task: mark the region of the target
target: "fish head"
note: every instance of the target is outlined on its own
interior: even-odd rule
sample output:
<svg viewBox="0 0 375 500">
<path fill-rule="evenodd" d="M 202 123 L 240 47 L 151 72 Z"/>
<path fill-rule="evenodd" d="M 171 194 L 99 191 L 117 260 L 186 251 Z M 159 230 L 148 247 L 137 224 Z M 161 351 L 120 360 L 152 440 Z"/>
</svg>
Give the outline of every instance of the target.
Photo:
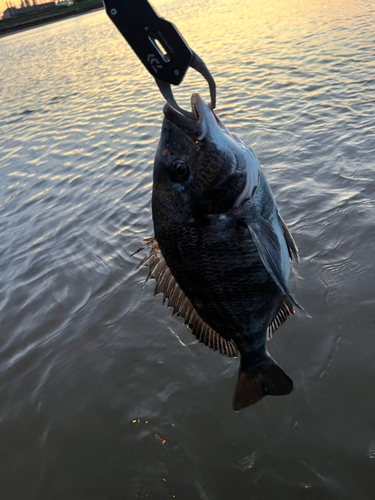
<svg viewBox="0 0 375 500">
<path fill-rule="evenodd" d="M 198 94 L 193 94 L 191 102 L 194 119 L 184 116 L 167 103 L 164 108 L 164 117 L 161 136 L 155 159 L 154 168 L 153 211 L 169 212 L 169 216 L 179 220 L 204 218 L 208 215 L 225 213 L 232 208 L 240 205 L 250 198 L 259 180 L 259 165 L 253 153 L 235 135 L 230 133 L 220 120 Z"/>
</svg>

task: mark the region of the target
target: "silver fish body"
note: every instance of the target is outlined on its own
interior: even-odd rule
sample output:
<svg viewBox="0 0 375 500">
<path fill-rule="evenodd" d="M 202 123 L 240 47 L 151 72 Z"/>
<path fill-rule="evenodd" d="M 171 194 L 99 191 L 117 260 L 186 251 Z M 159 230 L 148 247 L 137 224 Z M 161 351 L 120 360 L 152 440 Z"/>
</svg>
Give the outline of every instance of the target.
<svg viewBox="0 0 375 500">
<path fill-rule="evenodd" d="M 236 410 L 254 403 L 267 394 L 277 395 L 288 394 L 293 388 L 293 382 L 267 353 L 266 341 L 294 310 L 293 304 L 300 307 L 287 288 L 291 257 L 298 259 L 298 252 L 293 239 L 279 213 L 273 195 L 254 153 L 226 128 L 196 93 L 192 98 L 192 108 L 197 120 L 192 121 L 166 105 L 161 137 L 155 160 L 152 206 L 155 234 L 150 255 L 142 262 L 150 264 L 150 275 L 157 280 L 156 293 L 162 292 L 177 313 L 182 316 L 198 338 L 207 345 L 225 354 L 239 351 L 241 358 L 239 375 L 233 405 Z"/>
</svg>

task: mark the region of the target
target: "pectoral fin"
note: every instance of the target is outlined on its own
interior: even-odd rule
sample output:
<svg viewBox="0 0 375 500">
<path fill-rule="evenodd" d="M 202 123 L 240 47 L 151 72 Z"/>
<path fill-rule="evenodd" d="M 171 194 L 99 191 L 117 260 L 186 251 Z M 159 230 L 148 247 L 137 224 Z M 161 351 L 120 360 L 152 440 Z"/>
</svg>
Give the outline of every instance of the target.
<svg viewBox="0 0 375 500">
<path fill-rule="evenodd" d="M 250 223 L 244 221 L 249 231 L 263 264 L 271 276 L 275 283 L 280 289 L 293 303 L 296 307 L 303 311 L 305 310 L 302 307 L 291 294 L 288 288 L 282 273 L 280 250 L 280 246 L 277 235 L 274 231 L 272 226 L 269 222 L 262 218 L 258 221 Z"/>
</svg>

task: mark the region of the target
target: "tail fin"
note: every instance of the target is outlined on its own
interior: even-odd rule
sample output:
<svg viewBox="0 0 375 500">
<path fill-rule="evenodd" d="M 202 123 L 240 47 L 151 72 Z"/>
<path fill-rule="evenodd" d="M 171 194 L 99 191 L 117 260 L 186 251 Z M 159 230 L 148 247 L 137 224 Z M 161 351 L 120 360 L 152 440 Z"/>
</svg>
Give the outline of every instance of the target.
<svg viewBox="0 0 375 500">
<path fill-rule="evenodd" d="M 244 369 L 240 368 L 233 403 L 233 409 L 237 411 L 250 405 L 254 404 L 266 395 L 272 395 L 276 396 L 289 394 L 293 389 L 293 382 L 290 378 L 277 364 L 270 356 L 265 361 L 253 367 Z"/>
</svg>

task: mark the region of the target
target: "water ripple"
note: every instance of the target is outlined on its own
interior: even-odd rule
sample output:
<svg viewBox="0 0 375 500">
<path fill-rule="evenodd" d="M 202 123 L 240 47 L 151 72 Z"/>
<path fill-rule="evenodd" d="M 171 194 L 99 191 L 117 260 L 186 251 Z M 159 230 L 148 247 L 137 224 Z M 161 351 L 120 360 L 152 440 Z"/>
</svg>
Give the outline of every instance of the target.
<svg viewBox="0 0 375 500">
<path fill-rule="evenodd" d="M 0 378 L 0 472 L 5 498 L 89 498 L 93 500 L 125 498 L 242 498 L 246 490 L 255 498 L 358 498 L 358 476 L 363 498 L 372 498 L 374 442 L 373 422 L 374 346 L 373 256 L 375 195 L 374 5 L 361 0 L 323 2 L 206 0 L 193 4 L 171 0 L 155 1 L 165 17 L 175 22 L 196 52 L 206 61 L 218 84 L 218 113 L 228 127 L 255 149 L 301 252 L 302 263 L 291 277 L 291 289 L 314 318 L 295 317 L 270 344 L 271 352 L 294 377 L 297 389 L 287 398 L 271 398 L 247 413 L 233 414 L 230 407 L 237 366 L 198 345 L 187 328 L 163 308 L 148 286 L 142 291 L 143 270 L 134 273 L 140 256 L 130 257 L 144 237 L 152 234 L 151 208 L 152 164 L 160 133 L 163 100 L 151 79 L 101 11 L 0 39 L 0 303 L 1 307 Z M 208 99 L 207 85 L 192 70 L 175 93 L 182 106 L 189 106 L 191 93 L 199 90 Z"/>
</svg>

